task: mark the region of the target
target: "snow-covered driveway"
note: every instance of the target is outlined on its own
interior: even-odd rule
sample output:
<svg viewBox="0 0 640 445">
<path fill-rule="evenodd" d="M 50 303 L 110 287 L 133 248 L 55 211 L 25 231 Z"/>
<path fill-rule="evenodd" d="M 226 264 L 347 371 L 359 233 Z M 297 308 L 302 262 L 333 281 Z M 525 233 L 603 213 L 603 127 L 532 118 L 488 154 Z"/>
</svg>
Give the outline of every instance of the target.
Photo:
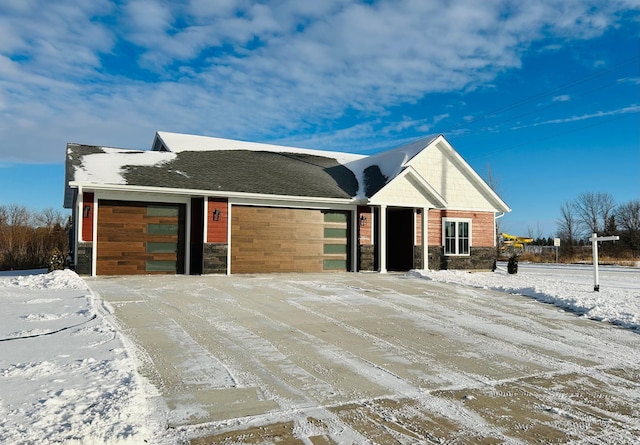
<svg viewBox="0 0 640 445">
<path fill-rule="evenodd" d="M 88 285 L 104 303 L 123 332 L 138 345 L 142 372 L 159 390 L 166 405 L 168 420 L 178 436 L 191 438 L 193 443 L 422 443 L 555 443 L 630 444 L 640 442 L 640 335 L 636 332 L 591 320 L 523 296 L 393 274 L 342 274 L 305 275 L 125 277 L 87 279 Z"/>
</svg>

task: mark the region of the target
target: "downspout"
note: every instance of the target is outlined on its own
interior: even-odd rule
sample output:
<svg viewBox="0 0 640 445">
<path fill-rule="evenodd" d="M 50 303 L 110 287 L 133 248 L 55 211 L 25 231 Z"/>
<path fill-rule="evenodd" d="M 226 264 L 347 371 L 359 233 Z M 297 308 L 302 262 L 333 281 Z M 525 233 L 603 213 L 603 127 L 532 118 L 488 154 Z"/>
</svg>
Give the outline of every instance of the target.
<svg viewBox="0 0 640 445">
<path fill-rule="evenodd" d="M 498 236 L 497 231 L 497 220 L 505 216 L 506 213 L 504 212 L 500 212 L 500 214 L 496 216 L 494 216 L 494 247 L 497 247 L 497 240 Z"/>
<path fill-rule="evenodd" d="M 422 226 L 421 228 L 422 232 L 423 254 L 423 270 L 429 270 L 428 257 L 428 250 L 429 246 L 428 241 L 428 208 L 423 206 L 422 211 Z"/>
<path fill-rule="evenodd" d="M 83 193 L 82 186 L 77 187 L 76 199 L 74 207 L 72 214 L 74 233 L 74 242 L 73 261 L 74 267 L 77 267 L 78 257 L 78 247 L 80 243 L 81 239 L 82 227 L 82 211 Z"/>
<path fill-rule="evenodd" d="M 350 252 L 351 257 L 350 272 L 358 272 L 358 264 L 359 262 L 358 253 L 360 250 L 360 243 L 358 230 L 359 226 L 358 213 L 358 205 L 356 204 L 353 209 L 351 213 L 351 232 L 350 236 L 351 240 L 351 254 Z"/>
<path fill-rule="evenodd" d="M 93 207 L 92 224 L 92 271 L 91 276 L 95 277 L 97 274 L 97 242 L 98 220 L 98 211 L 99 213 L 98 204 L 98 194 L 94 192 L 94 199 L 92 205 Z"/>
<path fill-rule="evenodd" d="M 379 255 L 379 273 L 387 273 L 386 254 L 387 241 L 386 230 L 387 205 L 379 205 L 380 218 L 379 231 L 380 235 L 379 236 L 380 242 L 378 247 Z"/>
</svg>

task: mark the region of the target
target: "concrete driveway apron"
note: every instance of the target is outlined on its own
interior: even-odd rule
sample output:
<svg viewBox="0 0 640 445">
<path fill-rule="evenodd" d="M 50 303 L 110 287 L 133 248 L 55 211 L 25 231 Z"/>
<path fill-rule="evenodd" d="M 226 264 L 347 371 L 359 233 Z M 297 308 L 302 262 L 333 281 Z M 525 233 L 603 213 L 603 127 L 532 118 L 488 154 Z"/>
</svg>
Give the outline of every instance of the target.
<svg viewBox="0 0 640 445">
<path fill-rule="evenodd" d="M 122 332 L 135 342 L 142 360 L 140 372 L 158 388 L 165 402 L 170 426 L 191 430 L 192 443 L 327 443 L 582 443 L 640 443 L 640 334 L 583 318 L 521 296 L 432 282 L 397 274 L 341 273 L 232 276 L 142 276 L 91 278 L 86 282 L 113 314 Z"/>
</svg>

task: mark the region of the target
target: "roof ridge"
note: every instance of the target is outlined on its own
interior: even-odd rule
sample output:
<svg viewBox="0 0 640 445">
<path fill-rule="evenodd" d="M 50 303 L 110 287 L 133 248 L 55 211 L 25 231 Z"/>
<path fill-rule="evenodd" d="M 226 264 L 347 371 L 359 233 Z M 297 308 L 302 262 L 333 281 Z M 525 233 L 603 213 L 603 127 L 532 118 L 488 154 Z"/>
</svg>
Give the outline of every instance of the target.
<svg viewBox="0 0 640 445">
<path fill-rule="evenodd" d="M 265 151 L 279 153 L 295 153 L 315 155 L 329 158 L 333 158 L 343 163 L 366 157 L 366 155 L 346 152 L 307 148 L 238 140 L 208 136 L 169 132 L 157 131 L 156 134 L 160 139 L 168 150 L 173 152 L 188 151 L 217 151 L 234 150 Z"/>
</svg>

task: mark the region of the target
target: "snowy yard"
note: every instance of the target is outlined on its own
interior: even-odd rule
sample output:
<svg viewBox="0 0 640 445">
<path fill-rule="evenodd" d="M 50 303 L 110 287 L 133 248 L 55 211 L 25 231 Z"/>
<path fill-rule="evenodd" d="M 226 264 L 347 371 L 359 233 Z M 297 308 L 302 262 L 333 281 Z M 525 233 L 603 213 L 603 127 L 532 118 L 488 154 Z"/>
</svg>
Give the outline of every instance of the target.
<svg viewBox="0 0 640 445">
<path fill-rule="evenodd" d="M 494 273 L 485 273 L 471 274 L 461 271 L 413 271 L 409 274 L 441 282 L 458 284 L 496 290 L 531 297 L 543 302 L 549 303 L 595 320 L 604 321 L 632 329 L 640 330 L 640 268 L 624 268 L 612 266 L 600 266 L 600 292 L 593 292 L 593 267 L 580 265 L 519 264 L 519 274 L 509 275 L 501 268 Z"/>
<path fill-rule="evenodd" d="M 88 278 L 84 281 L 69 271 L 24 276 L 0 275 L 1 324 L 0 329 L 0 443 L 17 444 L 48 443 L 198 443 L 315 443 L 516 443 L 632 444 L 640 441 L 640 277 L 639 269 L 601 267 L 601 292 L 593 292 L 591 268 L 576 266 L 537 266 L 520 264 L 520 273 L 411 272 L 408 276 L 370 274 Z"/>
<path fill-rule="evenodd" d="M 148 400 L 153 391 L 150 387 L 144 389 L 144 381 L 137 375 L 135 361 L 125 346 L 122 338 L 97 310 L 92 295 L 85 282 L 74 273 L 67 270 L 48 274 L 36 271 L 31 276 L 5 272 L 0 274 L 1 323 L 0 328 L 0 444 L 47 444 L 51 443 L 104 444 L 138 444 L 164 428 L 164 424 L 154 418 L 159 412 L 152 408 Z"/>
</svg>

